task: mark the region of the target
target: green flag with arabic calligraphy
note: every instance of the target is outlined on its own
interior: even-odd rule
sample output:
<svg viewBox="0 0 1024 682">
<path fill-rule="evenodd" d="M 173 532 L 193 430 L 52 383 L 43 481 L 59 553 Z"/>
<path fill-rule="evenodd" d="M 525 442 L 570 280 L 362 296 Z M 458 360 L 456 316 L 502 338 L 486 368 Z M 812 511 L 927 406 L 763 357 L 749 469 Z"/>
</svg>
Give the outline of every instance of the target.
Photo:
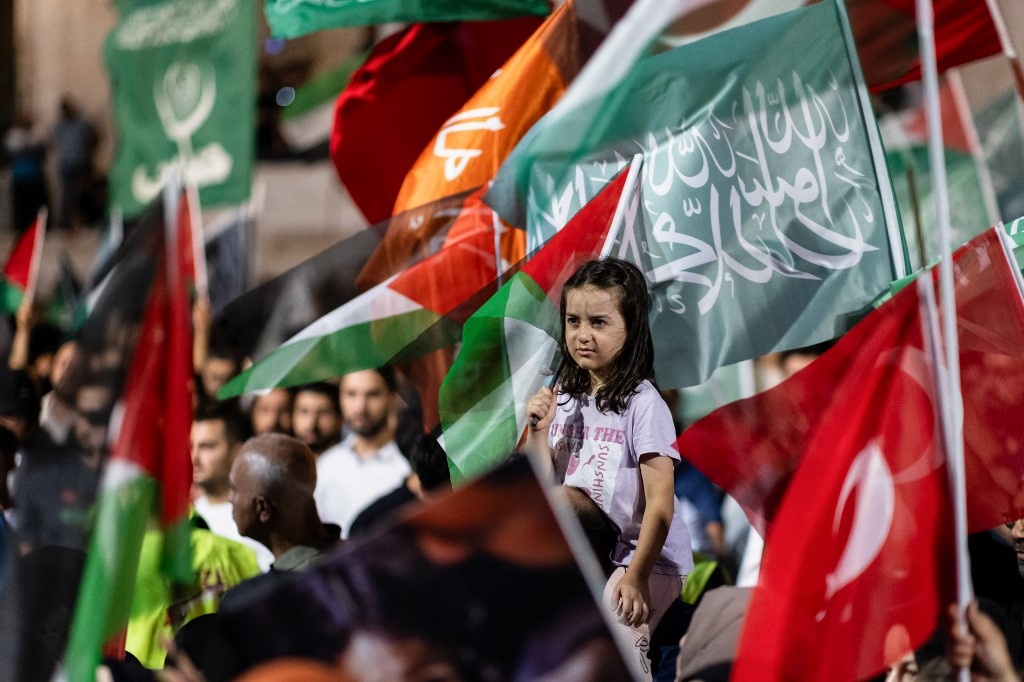
<svg viewBox="0 0 1024 682">
<path fill-rule="evenodd" d="M 850 327 L 904 267 L 900 230 L 884 159 L 871 148 L 881 149 L 843 13 L 829 1 L 723 32 L 679 48 L 641 58 L 623 79 L 605 92 L 565 94 L 576 107 L 559 106 L 539 122 L 508 158 L 486 199 L 510 224 L 526 226 L 529 250 L 548 240 L 637 153 L 643 154 L 640 209 L 611 254 L 633 260 L 646 272 L 652 293 L 651 324 L 655 339 L 657 380 L 663 388 L 695 385 L 707 379 L 716 368 L 778 350 L 809 345 L 838 336 Z"/>
<path fill-rule="evenodd" d="M 183 179 L 198 186 L 202 206 L 239 203 L 249 198 L 254 156 L 256 54 L 256 9 L 253 3 L 240 0 L 140 0 L 119 3 L 120 21 L 106 39 L 103 53 L 111 81 L 119 148 L 111 176 L 111 203 L 121 208 L 126 216 L 136 215 L 157 196 L 169 172 L 184 166 Z"/>
</svg>

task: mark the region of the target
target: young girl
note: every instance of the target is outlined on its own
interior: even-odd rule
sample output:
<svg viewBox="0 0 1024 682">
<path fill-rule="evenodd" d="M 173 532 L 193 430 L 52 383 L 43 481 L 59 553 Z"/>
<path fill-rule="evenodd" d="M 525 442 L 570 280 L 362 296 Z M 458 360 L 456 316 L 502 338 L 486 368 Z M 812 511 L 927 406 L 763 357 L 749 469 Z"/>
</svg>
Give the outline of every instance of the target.
<svg viewBox="0 0 1024 682">
<path fill-rule="evenodd" d="M 680 455 L 671 447 L 676 437 L 670 411 L 653 383 L 653 346 L 648 321 L 648 295 L 644 276 L 634 265 L 615 258 L 585 262 L 565 284 L 561 298 L 563 365 L 556 394 L 545 387 L 527 403 L 528 437 L 526 447 L 551 455 L 558 479 L 564 477 L 564 485 L 582 488 L 618 525 L 620 532 L 612 557 L 615 567 L 605 588 L 605 599 L 618 617 L 619 633 L 637 655 L 630 663 L 643 678 L 651 678 L 647 651 L 651 633 L 672 601 L 680 595 L 683 581 L 693 567 L 689 535 L 676 509 L 673 485 L 673 468 Z"/>
</svg>

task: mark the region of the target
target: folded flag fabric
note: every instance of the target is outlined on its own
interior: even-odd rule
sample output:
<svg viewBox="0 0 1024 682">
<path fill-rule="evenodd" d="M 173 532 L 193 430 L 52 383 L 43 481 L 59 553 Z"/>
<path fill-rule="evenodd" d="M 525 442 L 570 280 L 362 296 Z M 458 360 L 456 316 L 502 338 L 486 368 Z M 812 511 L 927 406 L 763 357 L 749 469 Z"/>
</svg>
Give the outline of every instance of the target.
<svg viewBox="0 0 1024 682">
<path fill-rule="evenodd" d="M 395 214 L 443 197 L 488 185 L 509 153 L 524 135 L 559 99 L 584 62 L 594 51 L 614 21 L 624 13 L 629 4 L 627 0 L 567 0 L 534 33 L 460 109 L 447 119 L 421 152 L 404 179 L 394 206 Z M 526 256 L 526 241 L 522 230 L 505 230 L 501 236 L 502 258 L 514 264 Z"/>
<path fill-rule="evenodd" d="M 264 9 L 273 37 L 290 38 L 325 29 L 381 24 L 394 22 L 409 23 L 420 23 L 462 21 L 480 21 L 522 16 L 545 16 L 551 11 L 547 0 L 266 0 Z"/>
</svg>

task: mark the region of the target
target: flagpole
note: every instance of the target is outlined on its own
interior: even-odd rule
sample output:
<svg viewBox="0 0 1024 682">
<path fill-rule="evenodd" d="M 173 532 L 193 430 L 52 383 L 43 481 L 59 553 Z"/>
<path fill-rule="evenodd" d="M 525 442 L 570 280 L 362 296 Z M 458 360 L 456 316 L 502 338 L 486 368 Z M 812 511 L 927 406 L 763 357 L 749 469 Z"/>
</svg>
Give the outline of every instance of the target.
<svg viewBox="0 0 1024 682">
<path fill-rule="evenodd" d="M 197 300 L 209 301 L 208 278 L 205 257 L 201 209 L 198 186 L 190 177 L 188 170 L 193 157 L 193 151 L 190 138 L 186 136 L 175 138 L 178 148 L 180 176 L 177 180 L 178 184 L 183 188 L 188 201 L 190 226 L 194 268 L 195 284 Z"/>
<path fill-rule="evenodd" d="M 173 284 L 173 274 L 171 265 L 178 262 L 179 258 L 178 254 L 180 222 L 178 218 L 182 193 L 182 179 L 177 173 L 173 173 L 165 184 L 163 194 L 164 216 L 165 227 L 164 232 L 164 256 L 166 268 L 166 276 L 169 289 Z"/>
<path fill-rule="evenodd" d="M 600 253 L 602 259 L 610 254 L 620 232 L 624 226 L 627 212 L 634 187 L 639 180 L 638 176 L 643 162 L 643 154 L 637 153 L 632 158 L 627 173 L 626 179 L 606 236 L 605 242 Z"/>
<path fill-rule="evenodd" d="M 1010 64 L 1014 77 L 1016 89 L 1020 99 L 1024 102 L 1024 70 L 1006 24 L 1005 18 L 997 0 L 985 0 L 999 39 L 1003 54 Z"/>
<path fill-rule="evenodd" d="M 973 598 L 967 550 L 966 501 L 964 467 L 963 416 L 953 274 L 949 204 L 945 161 L 943 148 L 937 65 L 934 38 L 934 14 L 931 0 L 916 0 L 917 22 L 925 98 L 925 109 L 928 131 L 928 147 L 939 236 L 941 259 L 939 267 L 940 300 L 942 311 L 942 327 L 945 357 L 944 394 L 949 401 L 939 401 L 946 406 L 941 412 L 953 506 L 958 614 L 960 619 L 959 627 L 966 627 L 962 617 L 967 605 Z M 969 682 L 969 671 L 963 667 L 958 673 L 959 682 Z"/>
<path fill-rule="evenodd" d="M 494 260 L 496 277 L 496 285 L 499 290 L 503 285 L 503 276 L 501 246 L 501 234 L 502 230 L 500 218 L 498 216 L 497 212 L 491 209 L 492 228 L 493 232 Z"/>
<path fill-rule="evenodd" d="M 197 298 L 209 300 L 209 290 L 207 268 L 204 246 L 202 216 L 198 189 L 195 184 L 185 181 L 185 192 L 188 200 L 189 218 L 195 275 L 195 282 Z"/>
</svg>

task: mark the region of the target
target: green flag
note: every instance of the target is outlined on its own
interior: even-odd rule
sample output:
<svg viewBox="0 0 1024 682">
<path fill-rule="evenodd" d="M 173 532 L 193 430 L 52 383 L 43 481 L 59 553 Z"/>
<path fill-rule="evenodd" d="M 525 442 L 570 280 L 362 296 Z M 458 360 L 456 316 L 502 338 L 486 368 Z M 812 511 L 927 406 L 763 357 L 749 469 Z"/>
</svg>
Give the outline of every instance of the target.
<svg viewBox="0 0 1024 682">
<path fill-rule="evenodd" d="M 639 60 L 616 86 L 591 95 L 566 93 L 565 100 L 579 105 L 558 107 L 538 123 L 507 160 L 486 199 L 511 224 L 526 225 L 530 250 L 547 240 L 637 152 L 644 154 L 641 210 L 612 254 L 635 261 L 646 272 L 654 300 L 651 322 L 656 346 L 656 375 L 661 388 L 695 385 L 707 379 L 715 368 L 777 350 L 808 345 L 841 335 L 904 266 L 898 220 L 884 161 L 871 148 L 881 150 L 843 13 L 830 1 L 719 33 L 694 43 Z"/>
<path fill-rule="evenodd" d="M 489 20 L 528 15 L 545 16 L 551 11 L 547 0 L 266 0 L 265 12 L 273 37 L 292 38 L 316 31 L 333 28 L 360 26 L 397 22 L 405 23 Z"/>
<path fill-rule="evenodd" d="M 237 0 L 169 0 L 161 2 L 122 3 L 120 21 L 105 41 L 104 56 L 111 80 L 118 137 L 118 151 L 111 177 L 113 206 L 119 206 L 127 217 L 137 214 L 158 195 L 169 173 L 183 163 L 185 181 L 199 187 L 202 206 L 240 203 L 249 197 L 254 153 L 256 52 L 256 21 L 254 4 Z"/>
</svg>

